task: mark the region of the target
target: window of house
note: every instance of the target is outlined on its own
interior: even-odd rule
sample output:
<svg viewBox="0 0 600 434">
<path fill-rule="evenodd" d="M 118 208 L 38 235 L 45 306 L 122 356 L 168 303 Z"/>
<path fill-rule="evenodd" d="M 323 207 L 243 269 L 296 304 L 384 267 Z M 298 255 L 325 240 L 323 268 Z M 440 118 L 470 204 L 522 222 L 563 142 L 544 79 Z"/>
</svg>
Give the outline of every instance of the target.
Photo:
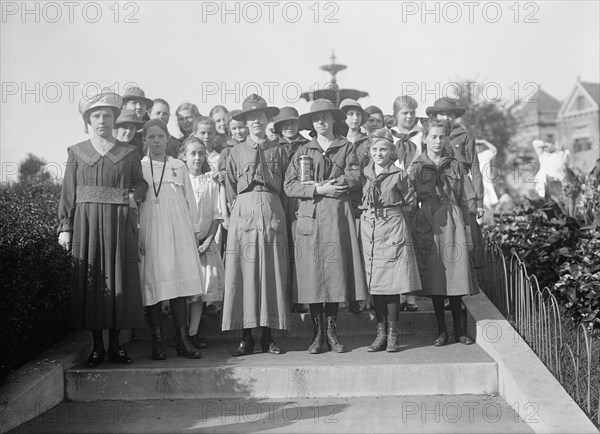
<svg viewBox="0 0 600 434">
<path fill-rule="evenodd" d="M 579 95 L 576 99 L 576 109 L 577 111 L 581 111 L 587 108 L 588 108 L 589 104 L 585 96 L 583 95 Z"/>
<path fill-rule="evenodd" d="M 590 137 L 581 137 L 583 138 L 578 138 L 574 140 L 573 147 L 573 151 L 576 152 L 580 152 L 587 151 L 591 149 L 592 149 L 592 141 Z"/>
</svg>

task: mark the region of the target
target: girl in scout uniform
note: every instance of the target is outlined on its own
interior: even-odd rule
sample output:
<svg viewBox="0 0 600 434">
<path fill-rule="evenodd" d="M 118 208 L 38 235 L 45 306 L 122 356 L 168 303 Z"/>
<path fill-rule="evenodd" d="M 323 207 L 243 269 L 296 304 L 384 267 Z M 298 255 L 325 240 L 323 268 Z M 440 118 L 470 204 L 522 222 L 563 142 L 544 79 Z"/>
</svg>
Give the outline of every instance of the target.
<svg viewBox="0 0 600 434">
<path fill-rule="evenodd" d="M 284 149 L 266 139 L 265 130 L 269 118 L 279 114 L 279 109 L 267 106 L 266 101 L 254 93 L 243 102 L 242 111 L 233 118 L 246 123 L 249 135 L 245 141 L 231 148 L 226 164 L 226 185 L 228 200 L 232 205 L 225 263 L 225 286 L 222 327 L 223 331 L 243 329 L 243 336 L 238 349 L 231 355 L 238 356 L 253 354 L 255 343 L 250 329 L 262 326 L 261 349 L 264 353 L 279 354 L 280 350 L 273 340 L 271 329 L 286 329 L 288 320 L 288 289 L 289 263 L 286 256 L 288 246 L 285 215 L 280 198 L 283 188 L 284 170 L 288 163 Z"/>
<path fill-rule="evenodd" d="M 311 131 L 314 138 L 308 143 L 300 147 L 292 159 L 286 173 L 285 192 L 290 197 L 299 199 L 298 215 L 295 230 L 295 245 L 297 280 L 297 292 L 293 293 L 293 302 L 309 304 L 314 328 L 313 341 L 308 349 L 311 354 L 321 353 L 326 334 L 327 343 L 334 352 L 345 352 L 345 347 L 339 343 L 336 330 L 338 306 L 340 302 L 366 300 L 363 269 L 353 214 L 348 191 L 360 187 L 360 169 L 358 159 L 353 145 L 345 139 L 334 134 L 335 124 L 343 125 L 347 115 L 341 110 L 336 109 L 331 101 L 320 98 L 312 104 L 309 112 L 300 116 L 299 121 L 301 127 Z M 312 177 L 305 179 L 306 173 L 302 173 L 300 160 L 305 161 L 307 156 L 312 159 Z M 324 311 L 326 316 L 326 331 L 322 317 Z"/>
<path fill-rule="evenodd" d="M 361 219 L 361 237 L 368 289 L 372 296 L 377 320 L 377 336 L 367 351 L 371 352 L 382 351 L 395 352 L 399 350 L 399 327 L 398 318 L 400 307 L 400 295 L 421 289 L 418 267 L 408 224 L 403 214 L 412 212 L 416 203 L 414 192 L 407 172 L 395 165 L 391 159 L 394 149 L 392 133 L 385 129 L 375 130 L 369 141 L 371 161 L 364 171 L 365 184 L 363 188 L 363 213 Z"/>
</svg>

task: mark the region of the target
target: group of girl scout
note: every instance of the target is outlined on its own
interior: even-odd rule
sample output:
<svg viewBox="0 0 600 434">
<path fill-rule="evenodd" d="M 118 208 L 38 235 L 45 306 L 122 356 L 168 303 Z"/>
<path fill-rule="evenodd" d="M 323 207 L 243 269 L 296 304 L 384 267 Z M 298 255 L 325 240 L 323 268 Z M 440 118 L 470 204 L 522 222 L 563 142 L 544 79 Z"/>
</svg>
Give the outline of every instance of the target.
<svg viewBox="0 0 600 434">
<path fill-rule="evenodd" d="M 399 97 L 394 104 L 395 128 L 384 128 L 384 116 L 380 110 L 365 111 L 355 100 L 344 100 L 337 109 L 330 100 L 315 100 L 308 113 L 298 116 L 294 109 L 270 107 L 259 95 L 252 95 L 243 102 L 243 110 L 233 117 L 247 126 L 249 136 L 230 150 L 226 161 L 225 180 L 231 211 L 225 259 L 225 287 L 222 330 L 244 329 L 242 339 L 233 356 L 252 355 L 255 345 L 251 329 L 262 326 L 261 351 L 275 354 L 280 353 L 270 329 L 287 329 L 290 303 L 309 304 L 314 332 L 308 351 L 312 354 L 322 353 L 326 346 L 333 352 L 345 352 L 336 332 L 339 303 L 353 303 L 366 300 L 371 294 L 377 320 L 377 335 L 367 351 L 399 351 L 399 312 L 407 302 L 401 303 L 401 294 L 432 297 L 438 328 L 434 346 L 446 345 L 449 339 L 444 318 L 444 302 L 447 297 L 453 317 L 454 341 L 467 345 L 474 342 L 465 332 L 461 317 L 461 296 L 477 293 L 478 288 L 470 255 L 473 250 L 476 218 L 482 214 L 470 170 L 478 168 L 478 162 L 472 160 L 475 143 L 468 131 L 452 123 L 465 112 L 455 101 L 445 98 L 438 100 L 416 129 L 416 101 L 408 96 Z M 265 126 L 274 119 L 274 130 L 282 136 L 280 143 L 267 139 Z M 312 140 L 298 140 L 300 130 L 308 130 Z M 410 139 L 418 134 L 421 140 L 418 144 Z"/>
<path fill-rule="evenodd" d="M 106 93 L 79 106 L 92 138 L 69 148 L 69 181 L 65 178 L 59 213 L 61 222 L 59 242 L 79 260 L 73 274 L 75 304 L 79 327 L 93 330 L 94 347 L 87 364 L 94 367 L 105 357 L 101 329 L 111 328 L 108 358 L 120 364 L 132 361 L 118 342 L 118 329 L 138 327 L 140 317 L 135 299 L 122 306 L 122 294 L 134 292 L 136 281 L 153 337 L 152 358 L 160 361 L 167 358 L 160 328 L 161 303 L 169 299 L 175 325 L 177 355 L 198 359 L 203 346 L 198 328 L 204 302 L 222 300 L 222 331 L 243 329 L 241 341 L 233 356 L 253 355 L 255 344 L 251 329 L 262 328 L 260 341 L 262 353 L 280 354 L 270 329 L 287 330 L 291 306 L 309 305 L 314 332 L 307 350 L 312 354 L 346 351 L 337 334 L 338 305 L 344 302 L 357 312 L 370 294 L 377 321 L 377 335 L 367 351 L 399 351 L 399 311 L 417 309 L 414 296 L 431 297 L 437 322 L 436 347 L 449 343 L 444 314 L 446 298 L 452 313 L 454 341 L 467 345 L 474 343 L 462 325 L 460 297 L 478 292 L 474 271 L 481 257 L 481 234 L 476 219 L 483 214 L 481 177 L 473 135 L 453 122 L 465 112 L 454 100 L 443 98 L 427 109 L 427 118 L 416 118 L 417 102 L 408 95 L 396 98 L 392 125 L 386 123 L 382 110 L 372 106 L 364 109 L 355 100 L 343 100 L 338 108 L 328 99 L 315 100 L 307 113 L 299 115 L 295 109 L 270 107 L 258 94 L 247 97 L 239 110 L 230 112 L 218 105 L 208 118 L 193 114 L 192 105 L 177 110 L 183 142 L 172 141 L 167 129 L 168 105 L 162 100 L 154 100 L 157 107 L 166 105 L 167 117 L 154 116 L 143 125 L 140 148 L 118 141 L 110 129 L 119 125 L 122 97 Z M 89 295 L 98 273 L 106 275 L 106 256 L 103 250 L 123 249 L 134 239 L 139 248 L 139 272 L 124 255 L 117 255 L 111 282 L 103 282 L 99 297 L 106 299 L 106 286 L 115 285 L 112 302 L 94 302 Z M 121 210 L 129 187 L 131 204 L 139 204 L 138 234 L 128 235 L 130 215 Z M 279 141 L 267 138 L 267 125 L 271 122 Z M 134 157 L 141 148 L 143 157 L 139 168 Z M 143 94 L 131 96 L 153 106 Z M 179 159 L 169 156 L 169 144 L 177 152 Z M 220 239 L 226 244 L 221 262 Z M 100 252 L 94 237 L 104 240 Z M 311 141 L 299 133 L 302 129 L 309 132 Z"/>
</svg>

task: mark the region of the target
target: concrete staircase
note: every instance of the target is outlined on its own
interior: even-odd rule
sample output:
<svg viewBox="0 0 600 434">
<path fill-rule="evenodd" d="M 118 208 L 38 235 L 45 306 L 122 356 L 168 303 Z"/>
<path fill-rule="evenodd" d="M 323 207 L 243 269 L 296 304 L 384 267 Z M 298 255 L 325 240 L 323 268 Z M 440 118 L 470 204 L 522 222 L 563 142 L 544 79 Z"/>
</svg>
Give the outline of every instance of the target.
<svg viewBox="0 0 600 434">
<path fill-rule="evenodd" d="M 436 335 L 435 317 L 429 299 L 419 300 L 420 311 L 400 313 L 402 350 L 397 353 L 369 353 L 366 348 L 374 338 L 377 323 L 372 310 L 354 314 L 342 308 L 338 317 L 338 333 L 348 352 L 340 354 L 328 352 L 311 356 L 306 350 L 312 338 L 312 326 L 309 314 L 293 314 L 289 331 L 275 333 L 275 339 L 284 352 L 279 355 L 262 354 L 256 334 L 257 346 L 253 355 L 236 358 L 229 356 L 239 343 L 240 332 L 219 332 L 218 317 L 207 317 L 205 327 L 209 341 L 199 361 L 176 357 L 174 348 L 167 348 L 168 360 L 152 361 L 150 336 L 147 330 L 137 330 L 135 339 L 124 346 L 135 362 L 128 366 L 106 363 L 90 370 L 82 362 L 65 372 L 65 401 L 50 411 L 56 415 L 50 424 L 43 422 L 43 415 L 19 427 L 16 432 L 240 432 L 267 430 L 271 432 L 498 432 L 531 432 L 530 428 L 499 396 L 498 364 L 478 344 L 466 346 L 452 342 L 443 348 L 432 345 Z M 163 318 L 165 336 L 172 336 L 173 330 L 170 318 Z M 94 415 L 106 414 L 95 419 L 93 424 L 85 423 L 91 412 L 92 405 Z M 447 312 L 447 329 L 452 330 L 451 315 Z"/>
<path fill-rule="evenodd" d="M 153 399 L 250 398 L 305 398 L 328 397 L 451 394 L 449 395 L 498 393 L 498 375 L 496 363 L 477 345 L 467 346 L 453 343 L 444 347 L 432 347 L 435 336 L 435 319 L 430 305 L 423 299 L 420 311 L 401 313 L 401 340 L 403 347 L 399 353 L 369 353 L 366 349 L 374 338 L 376 321 L 372 311 L 355 314 L 342 310 L 338 318 L 340 339 L 349 352 L 339 354 L 328 351 L 318 355 L 310 355 L 306 350 L 312 338 L 312 327 L 309 314 L 294 314 L 289 332 L 280 332 L 274 337 L 284 352 L 280 355 L 261 354 L 258 341 L 255 355 L 233 359 L 229 353 L 238 346 L 240 332 L 220 333 L 217 318 L 207 318 L 209 348 L 203 351 L 200 361 L 176 357 L 174 348 L 168 348 L 168 359 L 164 361 L 151 361 L 151 344 L 148 332 L 142 329 L 136 333 L 137 339 L 125 346 L 135 363 L 128 366 L 107 363 L 92 369 L 80 365 L 66 372 L 66 398 L 75 401 L 92 401 L 98 398 L 120 400 Z M 168 337 L 171 320 L 165 317 L 164 326 Z"/>
</svg>

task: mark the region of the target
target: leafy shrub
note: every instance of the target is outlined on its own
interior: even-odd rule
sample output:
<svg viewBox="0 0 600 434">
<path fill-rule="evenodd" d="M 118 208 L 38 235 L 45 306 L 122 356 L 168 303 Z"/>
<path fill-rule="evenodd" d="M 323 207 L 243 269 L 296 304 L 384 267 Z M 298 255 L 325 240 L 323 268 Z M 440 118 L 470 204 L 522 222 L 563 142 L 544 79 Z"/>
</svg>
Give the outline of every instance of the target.
<svg viewBox="0 0 600 434">
<path fill-rule="evenodd" d="M 517 215 L 502 216 L 485 227 L 490 237 L 500 245 L 505 255 L 509 256 L 514 250 L 527 266 L 529 273 L 535 274 L 541 287 L 548 286 L 561 304 L 564 311 L 576 324 L 582 322 L 592 329 L 600 329 L 600 229 L 597 224 L 600 207 L 600 190 L 596 178 L 591 176 L 587 178 L 580 176 L 565 184 L 561 195 L 553 195 L 554 201 L 544 204 L 541 208 Z"/>
<path fill-rule="evenodd" d="M 0 187 L 0 274 L 2 278 L 0 312 L 0 340 L 3 344 L 0 359 L 0 378 L 3 378 L 23 364 L 35 357 L 68 334 L 68 299 L 70 288 L 69 258 L 64 250 L 57 244 L 57 212 L 60 195 L 60 186 L 48 182 L 34 185 L 20 184 Z"/>
</svg>

